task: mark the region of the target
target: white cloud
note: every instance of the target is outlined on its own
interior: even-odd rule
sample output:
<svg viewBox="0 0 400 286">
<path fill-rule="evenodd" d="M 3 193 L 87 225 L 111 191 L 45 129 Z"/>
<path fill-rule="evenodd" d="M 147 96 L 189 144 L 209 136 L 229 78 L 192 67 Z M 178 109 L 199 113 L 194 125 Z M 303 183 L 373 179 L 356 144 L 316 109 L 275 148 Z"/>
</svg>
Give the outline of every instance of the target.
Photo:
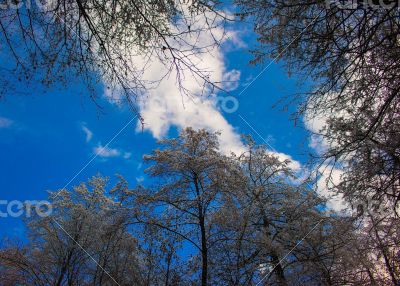
<svg viewBox="0 0 400 286">
<path fill-rule="evenodd" d="M 239 84 L 240 77 L 241 75 L 240 71 L 236 70 L 232 70 L 223 74 L 223 88 L 227 91 L 232 91 L 238 88 Z"/>
<path fill-rule="evenodd" d="M 160 139 L 168 135 L 169 130 L 173 127 L 183 128 L 190 127 L 197 129 L 203 128 L 212 132 L 217 131 L 221 133 L 220 140 L 220 150 L 226 154 L 234 153 L 241 154 L 245 149 L 239 132 L 224 117 L 220 105 L 223 94 L 216 95 L 214 90 L 205 90 L 206 95 L 200 96 L 204 91 L 204 79 L 186 69 L 180 70 L 180 77 L 179 86 L 175 67 L 164 63 L 156 56 L 149 59 L 130 55 L 132 66 L 146 66 L 140 78 L 148 83 L 157 82 L 156 84 L 147 89 L 145 96 L 137 100 L 141 115 L 144 119 L 144 125 L 138 122 L 137 130 L 145 130 L 151 133 L 155 138 Z M 243 46 L 236 32 L 230 31 L 226 32 L 216 24 L 212 32 L 206 31 L 194 35 L 186 33 L 185 41 L 177 43 L 172 40 L 171 46 L 178 45 L 180 50 L 189 50 L 185 54 L 194 67 L 199 70 L 208 71 L 208 78 L 211 82 L 220 83 L 226 90 L 231 91 L 237 88 L 240 77 L 240 71 L 228 69 L 225 62 L 225 53 L 231 49 L 233 44 Z M 291 156 L 278 152 L 272 152 L 283 160 L 288 159 L 292 161 L 290 166 L 297 170 L 300 169 L 300 163 L 292 160 Z M 105 89 L 105 94 L 113 103 L 116 99 L 116 89 Z M 205 20 L 200 14 L 194 23 L 193 30 L 203 26 Z M 197 53 L 189 47 L 192 45 L 207 47 L 207 52 L 202 50 Z M 221 45 L 212 45 L 215 39 L 224 39 Z M 182 94 L 182 86 L 187 92 Z M 169 53 L 165 53 L 165 58 L 169 57 Z M 171 29 L 179 29 L 179 25 Z"/>
<path fill-rule="evenodd" d="M 132 154 L 131 152 L 126 152 L 121 149 L 113 148 L 106 146 L 102 146 L 102 144 L 100 143 L 95 147 L 93 149 L 93 153 L 100 157 L 104 159 L 111 158 L 115 158 L 119 157 L 124 159 L 128 159 L 131 158 Z"/>
<path fill-rule="evenodd" d="M 304 117 L 304 121 L 305 127 L 313 133 L 310 138 L 309 147 L 313 149 L 320 155 L 326 152 L 328 148 L 336 146 L 337 142 L 332 140 L 328 141 L 323 135 L 326 134 L 327 128 L 327 122 L 329 118 L 336 117 L 336 118 L 349 116 L 348 112 L 344 109 L 325 109 L 319 108 L 317 99 L 313 99 L 313 100 L 309 102 L 309 109 L 319 113 L 315 115 L 310 112 L 306 112 Z M 337 100 L 337 93 L 326 93 L 323 99 L 319 99 L 327 102 Z M 311 102 L 316 100 L 316 103 Z"/>
<path fill-rule="evenodd" d="M 164 137 L 172 126 L 176 126 L 179 128 L 184 128 L 189 126 L 195 129 L 199 129 L 203 128 L 212 131 L 221 131 L 220 143 L 221 150 L 226 153 L 235 152 L 242 152 L 243 146 L 240 137 L 236 132 L 233 126 L 228 123 L 219 110 L 217 106 L 218 101 L 215 99 L 215 95 L 211 95 L 207 98 L 193 97 L 182 95 L 178 86 L 174 79 L 170 78 L 164 80 L 154 89 L 150 91 L 148 99 L 140 104 L 141 114 L 145 121 L 144 129 L 150 131 L 154 137 L 158 139 Z M 200 68 L 212 70 L 216 81 L 221 81 L 226 71 L 223 62 L 223 58 L 220 50 L 214 47 L 214 56 L 210 54 L 201 54 Z M 200 94 L 202 90 L 202 86 L 196 82 L 195 78 L 189 74 L 185 74 L 185 86 L 189 89 L 191 94 Z M 161 70 L 166 67 L 156 63 L 153 68 L 148 69 L 147 72 L 153 74 L 157 72 L 151 69 Z M 228 88 L 233 89 L 234 87 L 231 82 Z"/>
<path fill-rule="evenodd" d="M 196 129 L 204 128 L 213 131 L 221 131 L 220 142 L 221 151 L 228 154 L 232 151 L 240 154 L 244 149 L 240 136 L 236 133 L 234 128 L 227 121 L 218 110 L 212 102 L 208 100 L 202 102 L 197 98 L 190 100 L 182 97 L 177 93 L 175 93 L 174 86 L 170 84 L 170 88 L 166 88 L 167 82 L 162 84 L 165 88 L 165 92 L 150 97 L 148 102 L 142 105 L 142 115 L 145 119 L 145 129 L 149 130 L 155 138 L 160 138 L 166 135 L 172 125 L 182 128 L 190 126 Z"/>
<path fill-rule="evenodd" d="M 299 172 L 300 173 L 296 175 L 300 175 L 301 171 L 301 163 L 295 160 L 289 155 L 284 153 L 278 152 L 275 149 L 274 151 L 270 151 L 269 154 L 272 155 L 276 156 L 279 160 L 283 161 L 288 160 L 290 161 L 288 165 L 291 169 L 297 172 Z"/>
<path fill-rule="evenodd" d="M 244 150 L 240 135 L 236 131 L 234 127 L 228 123 L 218 108 L 218 101 L 212 91 L 205 89 L 205 94 L 202 98 L 198 96 L 204 91 L 204 79 L 186 69 L 181 70 L 180 83 L 188 93 L 182 93 L 176 78 L 177 70 L 173 67 L 164 63 L 157 57 L 152 57 L 149 61 L 140 56 L 132 56 L 132 65 L 138 66 L 142 65 L 146 67 L 141 77 L 145 82 L 153 82 L 162 79 L 160 83 L 149 88 L 145 97 L 138 100 L 141 115 L 144 119 L 144 130 L 148 131 L 157 139 L 165 137 L 172 126 L 183 128 L 190 126 L 197 130 L 201 128 L 221 132 L 220 143 L 221 151 L 225 153 L 235 152 L 239 153 Z M 193 54 L 190 50 L 186 54 L 186 60 L 191 62 L 197 70 L 206 70 L 211 82 L 224 82 L 223 87 L 229 90 L 237 89 L 240 72 L 236 70 L 228 70 L 224 62 L 224 54 L 222 46 L 211 46 L 215 38 L 221 40 L 224 36 L 234 42 L 238 41 L 235 33 L 228 31 L 228 35 L 224 34 L 224 30 L 220 27 L 216 27 L 211 32 L 207 31 L 192 35 L 188 33 L 185 39 L 189 44 L 182 42 L 170 44 L 177 45 L 183 50 L 192 44 L 199 46 L 207 47 L 208 52 L 203 51 Z M 198 17 L 191 29 L 195 30 L 203 25 L 205 20 L 202 16 Z M 115 91 L 105 89 L 105 93 L 111 100 L 115 99 Z M 139 122 L 138 130 L 143 130 Z M 180 29 L 179 25 L 172 29 Z M 169 57 L 167 52 L 164 57 Z M 170 75 L 165 77 L 166 73 Z"/>
<path fill-rule="evenodd" d="M 125 159 L 129 159 L 131 157 L 132 153 L 128 152 L 126 152 L 123 154 L 123 158 Z"/>
<path fill-rule="evenodd" d="M 0 117 L 0 128 L 8 128 L 12 126 L 14 122 L 13 120 L 3 117 Z"/>
<path fill-rule="evenodd" d="M 332 210 L 339 212 L 350 210 L 348 205 L 340 194 L 337 194 L 329 190 L 332 187 L 340 183 L 340 178 L 343 173 L 340 169 L 332 168 L 325 166 L 320 167 L 320 176 L 317 182 L 317 193 L 326 198 L 327 198 L 327 207 Z"/>
<path fill-rule="evenodd" d="M 340 178 L 343 173 L 343 171 L 339 169 L 324 165 L 319 168 L 319 172 L 320 176 L 317 182 L 317 193 L 323 197 L 327 198 L 327 205 L 328 209 L 338 212 L 342 212 L 349 209 L 348 205 L 341 194 L 334 193 L 330 188 L 340 183 Z M 326 123 L 326 117 L 320 116 L 316 118 L 305 118 L 305 124 L 306 128 L 314 133 L 310 136 L 309 147 L 313 149 L 320 155 L 324 153 L 327 149 L 329 145 L 322 135 L 319 135 Z"/>
<path fill-rule="evenodd" d="M 327 117 L 321 115 L 316 117 L 312 117 L 306 114 L 304 118 L 304 123 L 306 128 L 312 132 L 314 134 L 311 134 L 309 143 L 309 147 L 313 149 L 318 153 L 316 154 L 322 154 L 327 150 L 328 146 L 328 142 L 320 135 L 322 131 L 326 124 Z"/>
<path fill-rule="evenodd" d="M 86 142 L 88 142 L 92 139 L 93 135 L 93 132 L 84 124 L 82 124 L 81 127 L 82 131 L 85 133 L 86 137 Z"/>
<path fill-rule="evenodd" d="M 349 206 L 345 201 L 342 195 L 329 190 L 334 186 L 340 183 L 341 177 L 343 171 L 337 168 L 331 166 L 323 165 L 318 168 L 318 172 L 320 176 L 317 182 L 317 193 L 326 198 L 327 200 L 327 207 L 331 210 L 339 212 L 349 211 Z M 329 147 L 335 144 L 335 142 L 328 142 L 324 136 L 323 137 L 330 113 L 322 112 L 316 116 L 312 116 L 306 113 L 304 117 L 304 123 L 306 128 L 312 132 L 310 137 L 308 146 L 316 151 L 317 155 L 322 155 L 327 151 Z M 344 111 L 336 111 L 336 114 L 344 114 Z M 332 94 L 328 94 L 326 98 L 332 97 Z"/>
<path fill-rule="evenodd" d="M 117 149 L 111 148 L 107 146 L 102 146 L 100 143 L 98 146 L 93 148 L 93 152 L 98 156 L 103 158 L 118 157 L 121 155 L 121 151 Z"/>
</svg>

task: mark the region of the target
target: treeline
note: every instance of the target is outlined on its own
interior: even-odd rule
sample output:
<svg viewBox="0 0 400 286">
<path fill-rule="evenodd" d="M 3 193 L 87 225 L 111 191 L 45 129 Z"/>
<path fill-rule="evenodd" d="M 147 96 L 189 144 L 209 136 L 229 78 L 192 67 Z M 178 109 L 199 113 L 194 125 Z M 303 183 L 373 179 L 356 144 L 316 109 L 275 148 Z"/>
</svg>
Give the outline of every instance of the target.
<svg viewBox="0 0 400 286">
<path fill-rule="evenodd" d="M 0 252 L 0 285 L 399 285 L 399 254 L 400 225 L 397 217 L 382 212 L 340 215 L 326 208 L 326 201 L 313 190 L 311 182 L 299 182 L 289 167 L 289 162 L 280 160 L 262 146 L 258 146 L 248 137 L 246 146 L 247 151 L 240 155 L 225 156 L 218 151 L 218 134 L 187 128 L 177 138 L 160 141 L 161 147 L 143 158 L 149 165 L 147 172 L 152 178 L 148 183 L 151 187 L 138 186 L 132 189 L 122 176 L 114 187 L 108 189 L 106 177 L 96 176 L 70 190 L 51 193 L 52 215 L 45 217 L 32 217 L 27 222 L 29 242 L 22 245 L 11 243 L 4 244 Z"/>
</svg>

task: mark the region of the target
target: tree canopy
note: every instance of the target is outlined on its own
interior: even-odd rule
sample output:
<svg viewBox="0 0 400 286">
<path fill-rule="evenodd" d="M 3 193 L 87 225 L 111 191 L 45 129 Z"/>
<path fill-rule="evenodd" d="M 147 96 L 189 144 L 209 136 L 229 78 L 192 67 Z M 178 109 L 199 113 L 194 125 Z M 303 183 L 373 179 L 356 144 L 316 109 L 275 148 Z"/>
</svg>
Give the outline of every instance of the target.
<svg viewBox="0 0 400 286">
<path fill-rule="evenodd" d="M 298 108 L 294 115 L 303 119 L 319 146 L 312 163 L 318 170 L 341 171 L 340 182 L 325 186 L 343 197 L 354 209 L 341 214 L 328 210 L 326 199 L 311 187 L 311 182 L 297 178 L 287 161 L 283 161 L 249 138 L 245 142 L 245 153 L 228 156 L 219 151 L 219 134 L 204 130 L 184 129 L 177 138 L 162 140 L 159 148 L 144 157 L 151 183 L 131 187 L 122 176 L 114 187 L 108 188 L 107 179 L 99 175 L 73 189 L 50 195 L 54 212 L 48 217 L 28 218 L 29 240 L 23 246 L 8 242 L 0 249 L 0 278 L 5 285 L 236 285 L 399 285 L 400 281 L 400 210 L 400 73 L 399 8 L 396 1 L 364 1 L 234 0 L 238 8 L 235 20 L 250 20 L 258 37 L 258 45 L 252 48 L 252 64 L 259 65 L 268 60 L 280 60 L 289 73 L 295 73 L 312 86 L 305 93 L 289 98 Z M 2 74 L 15 76 L 15 80 L 3 82 L 0 98 L 17 82 L 40 82 L 47 87 L 78 75 L 87 84 L 92 99 L 97 102 L 96 83 L 103 82 L 111 99 L 124 102 L 137 114 L 137 98 L 173 74 L 182 95 L 190 95 L 190 90 L 183 84 L 185 76 L 193 77 L 205 95 L 223 87 L 219 79 L 201 66 L 199 57 L 222 43 L 226 35 L 225 24 L 232 19 L 219 1 L 132 1 L 54 0 L 49 2 L 8 2 L 0 4 L 1 60 L 12 68 L 1 67 Z M 155 62 L 165 68 L 157 78 L 145 77 L 148 66 Z M 318 121 L 317 127 L 312 127 L 310 121 Z"/>
<path fill-rule="evenodd" d="M 289 71 L 298 73 L 313 80 L 312 90 L 294 99 L 299 103 L 298 115 L 305 116 L 305 121 L 320 121 L 319 127 L 312 130 L 317 136 L 322 137 L 320 144 L 324 146 L 319 154 L 324 163 L 343 170 L 342 183 L 334 189 L 341 194 L 356 207 L 362 200 L 364 207 L 379 204 L 397 213 L 400 199 L 399 130 L 399 63 L 400 58 L 398 5 L 392 1 L 323 1 L 310 1 L 278 0 L 276 1 L 236 1 L 242 8 L 240 16 L 254 18 L 254 29 L 258 36 L 259 46 L 253 49 L 253 64 L 261 63 L 267 59 L 277 57 L 282 59 Z"/>
<path fill-rule="evenodd" d="M 296 182 L 286 160 L 282 161 L 249 139 L 246 152 L 239 156 L 228 157 L 218 152 L 218 134 L 189 128 L 182 131 L 179 137 L 160 142 L 160 148 L 144 158 L 149 163 L 148 174 L 153 177 L 149 188 L 139 184 L 132 189 L 123 177 L 112 187 L 107 187 L 107 178 L 96 176 L 72 189 L 50 194 L 54 212 L 45 217 L 35 216 L 28 219 L 29 242 L 22 246 L 9 242 L 4 244 L 0 251 L 0 276 L 4 285 L 132 285 L 332 285 L 393 285 L 399 281 L 398 260 L 399 227 L 398 218 L 382 218 L 387 223 L 376 222 L 374 216 L 369 225 L 360 225 L 350 216 L 337 215 L 326 209 L 325 200 L 306 184 Z"/>
<path fill-rule="evenodd" d="M 122 93 L 112 99 L 128 105 L 137 114 L 136 101 L 145 92 L 171 73 L 175 77 L 183 93 L 189 93 L 183 84 L 183 73 L 189 74 L 197 79 L 198 83 L 206 89 L 221 88 L 221 85 L 213 81 L 210 72 L 199 67 L 197 56 L 208 51 L 222 41 L 224 23 L 228 16 L 222 11 L 218 10 L 218 1 L 129 1 L 124 0 L 112 1 L 80 1 L 52 0 L 43 2 L 39 1 L 15 2 L 7 1 L 0 6 L 0 28 L 1 46 L 4 59 L 12 68 L 2 68 L 2 72 L 9 77 L 16 77 L 18 81 L 39 82 L 46 86 L 67 81 L 74 76 L 81 78 L 89 88 L 91 98 L 96 101 L 95 85 L 100 81 L 104 82 L 109 92 Z M 155 61 L 165 66 L 166 73 L 154 79 L 145 78 L 143 74 L 150 63 Z M 2 96 L 11 88 L 12 80 L 3 84 Z M 213 36 L 208 41 L 198 41 L 205 32 Z"/>
</svg>

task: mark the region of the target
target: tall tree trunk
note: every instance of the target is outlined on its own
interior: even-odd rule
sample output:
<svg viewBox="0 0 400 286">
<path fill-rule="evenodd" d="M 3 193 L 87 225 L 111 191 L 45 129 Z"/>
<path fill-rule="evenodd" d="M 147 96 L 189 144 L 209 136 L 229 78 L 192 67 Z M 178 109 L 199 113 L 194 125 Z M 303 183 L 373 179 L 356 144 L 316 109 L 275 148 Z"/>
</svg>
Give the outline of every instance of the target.
<svg viewBox="0 0 400 286">
<path fill-rule="evenodd" d="M 386 267 L 386 271 L 389 272 L 393 285 L 399 285 L 399 282 L 394 272 L 395 272 L 391 264 L 391 257 L 390 259 L 387 252 L 387 248 L 385 244 L 382 240 L 377 229 L 377 225 L 374 220 L 372 216 L 371 215 L 371 220 L 373 224 L 373 228 L 378 244 L 379 250 L 384 258 L 384 262 Z"/>
<path fill-rule="evenodd" d="M 278 256 L 276 252 L 272 250 L 271 256 L 274 269 L 275 274 L 276 272 L 277 281 L 278 285 L 282 286 L 286 286 L 288 285 L 285 277 L 283 268 L 281 264 Z M 270 225 L 268 218 L 265 213 L 265 212 L 262 206 L 261 208 L 263 215 L 263 225 L 264 231 L 267 237 L 270 237 L 271 234 L 269 230 L 269 223 Z"/>
<path fill-rule="evenodd" d="M 207 286 L 208 284 L 207 277 L 208 279 L 208 255 L 207 240 L 206 233 L 205 218 L 203 206 L 202 201 L 202 197 L 200 191 L 200 185 L 199 180 L 197 174 L 194 174 L 194 184 L 196 192 L 198 202 L 198 208 L 199 222 L 201 234 L 201 250 L 202 262 L 201 285 L 203 286 Z"/>
<path fill-rule="evenodd" d="M 282 286 L 286 286 L 288 285 L 285 277 L 283 268 L 276 253 L 271 254 L 273 265 L 275 267 L 274 272 L 276 273 L 277 281 L 278 285 Z"/>
<path fill-rule="evenodd" d="M 208 251 L 206 237 L 205 221 L 203 216 L 200 216 L 201 239 L 201 246 L 202 266 L 202 281 L 201 285 L 203 286 L 207 286 L 208 284 L 207 280 L 208 276 Z"/>
<path fill-rule="evenodd" d="M 370 282 L 371 286 L 376 286 L 379 284 L 377 284 L 373 275 L 370 269 L 368 268 L 366 268 L 367 270 L 368 275 L 370 279 Z"/>
<path fill-rule="evenodd" d="M 170 269 L 171 262 L 172 258 L 172 254 L 168 254 L 167 259 L 167 264 L 166 275 L 165 286 L 168 286 L 169 285 Z"/>
<path fill-rule="evenodd" d="M 71 257 L 72 259 L 73 250 L 69 250 L 66 258 L 63 263 L 59 276 L 55 285 L 57 286 L 61 286 L 65 275 L 67 272 L 70 263 Z"/>
</svg>

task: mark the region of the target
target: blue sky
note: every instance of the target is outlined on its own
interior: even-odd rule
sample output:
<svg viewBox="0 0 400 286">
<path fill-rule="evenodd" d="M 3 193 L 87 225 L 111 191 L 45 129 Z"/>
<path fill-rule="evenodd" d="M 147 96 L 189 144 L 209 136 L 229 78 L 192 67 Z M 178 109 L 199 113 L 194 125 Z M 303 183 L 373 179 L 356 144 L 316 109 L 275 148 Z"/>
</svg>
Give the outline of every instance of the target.
<svg viewBox="0 0 400 286">
<path fill-rule="evenodd" d="M 104 87 L 99 84 L 97 90 L 102 108 L 100 110 L 90 99 L 80 78 L 68 82 L 68 86 L 56 85 L 46 92 L 34 84 L 19 83 L 18 89 L 24 91 L 29 95 L 20 95 L 11 89 L 0 102 L 0 155 L 2 169 L 0 173 L 0 200 L 38 200 L 47 198 L 47 190 L 56 190 L 65 186 L 94 156 L 97 148 L 104 146 L 135 116 L 124 108 L 109 102 L 104 94 Z M 259 144 L 264 142 L 242 119 L 243 118 L 271 145 L 279 152 L 287 154 L 295 160 L 304 163 L 308 146 L 307 134 L 301 125 L 289 120 L 290 114 L 294 107 L 282 112 L 282 106 L 273 107 L 282 97 L 299 92 L 295 79 L 289 77 L 281 65 L 273 64 L 239 96 L 237 96 L 249 81 L 257 75 L 263 67 L 255 67 L 248 64 L 250 57 L 247 46 L 224 50 L 223 61 L 226 69 L 240 71 L 239 86 L 230 93 L 238 99 L 239 107 L 236 112 L 228 113 L 217 107 L 217 111 L 225 118 L 236 134 L 251 134 Z M 142 156 L 156 147 L 156 140 L 151 129 L 138 130 L 136 118 L 81 173 L 70 183 L 69 188 L 97 173 L 111 177 L 117 174 L 123 175 L 132 186 L 144 179 Z M 21 218 L 0 218 L 0 236 L 23 237 L 23 224 Z M 179 127 L 171 123 L 164 137 L 174 136 Z M 149 117 L 144 116 L 145 123 Z"/>
</svg>

